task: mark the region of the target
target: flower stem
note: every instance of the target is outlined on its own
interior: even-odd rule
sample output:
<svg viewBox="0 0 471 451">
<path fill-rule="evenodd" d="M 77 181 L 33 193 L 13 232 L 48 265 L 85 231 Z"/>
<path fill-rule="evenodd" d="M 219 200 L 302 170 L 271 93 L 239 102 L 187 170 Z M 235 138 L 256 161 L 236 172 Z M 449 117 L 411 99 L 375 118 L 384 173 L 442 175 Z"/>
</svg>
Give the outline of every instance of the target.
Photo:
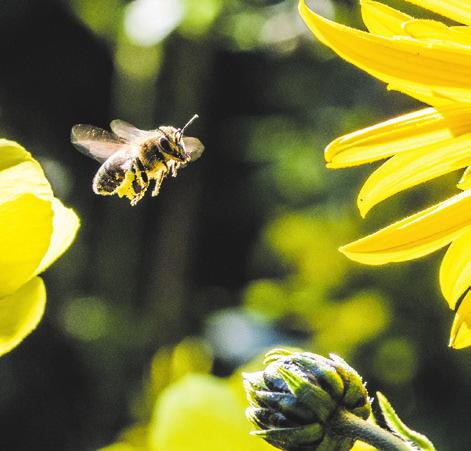
<svg viewBox="0 0 471 451">
<path fill-rule="evenodd" d="M 360 440 L 373 446 L 382 451 L 411 451 L 411 447 L 390 432 L 381 428 L 374 424 L 360 418 L 344 409 L 338 409 L 333 418 L 331 418 L 330 429 L 338 435 L 352 438 Z"/>
</svg>

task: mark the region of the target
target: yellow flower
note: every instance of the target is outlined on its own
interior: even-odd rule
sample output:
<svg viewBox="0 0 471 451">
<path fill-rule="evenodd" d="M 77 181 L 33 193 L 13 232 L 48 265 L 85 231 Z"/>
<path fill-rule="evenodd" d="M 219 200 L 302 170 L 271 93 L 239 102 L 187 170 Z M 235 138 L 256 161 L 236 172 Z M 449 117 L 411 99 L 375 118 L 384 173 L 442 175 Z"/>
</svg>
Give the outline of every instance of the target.
<svg viewBox="0 0 471 451">
<path fill-rule="evenodd" d="M 40 320 L 44 311 L 46 296 L 43 280 L 36 276 L 42 272 L 56 260 L 70 245 L 74 238 L 79 225 L 79 219 L 73 211 L 64 207 L 60 201 L 53 196 L 52 190 L 40 166 L 23 147 L 12 141 L 0 139 L 0 355 L 7 353 L 21 342 L 36 326 Z"/>
<path fill-rule="evenodd" d="M 362 18 L 369 32 L 351 28 L 323 18 L 309 9 L 303 0 L 299 1 L 300 14 L 315 36 L 346 60 L 386 83 L 389 89 L 397 90 L 426 103 L 429 107 L 398 117 L 336 139 L 326 148 L 325 155 L 328 167 L 337 168 L 353 166 L 389 158 L 366 181 L 358 195 L 358 206 L 362 217 L 378 203 L 397 193 L 453 171 L 464 169 L 463 176 L 457 186 L 462 192 L 433 206 L 401 220 L 373 234 L 342 247 L 341 251 L 350 258 L 362 263 L 376 265 L 419 258 L 445 246 L 449 246 L 440 268 L 440 283 L 442 292 L 452 310 L 458 309 L 452 331 L 450 345 L 456 348 L 471 345 L 471 296 L 466 295 L 471 285 L 471 159 L 471 3 L 466 0 L 409 0 L 418 5 L 465 25 L 449 26 L 437 20 L 417 19 L 381 3 L 369 0 L 361 0 Z"/>
</svg>

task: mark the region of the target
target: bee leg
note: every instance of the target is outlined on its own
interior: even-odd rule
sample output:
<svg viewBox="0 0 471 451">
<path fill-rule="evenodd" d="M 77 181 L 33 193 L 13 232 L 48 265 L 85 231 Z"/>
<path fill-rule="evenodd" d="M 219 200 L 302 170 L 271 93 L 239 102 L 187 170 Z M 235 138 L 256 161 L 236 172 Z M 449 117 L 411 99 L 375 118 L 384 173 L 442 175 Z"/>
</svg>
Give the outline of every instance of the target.
<svg viewBox="0 0 471 451">
<path fill-rule="evenodd" d="M 157 174 L 155 178 L 155 186 L 152 192 L 152 196 L 154 197 L 158 195 L 160 190 L 160 187 L 167 173 L 168 172 L 164 170 L 160 170 Z"/>
<path fill-rule="evenodd" d="M 169 172 L 172 177 L 176 177 L 177 173 L 177 170 L 179 166 L 179 163 L 174 161 L 175 160 L 170 160 L 160 159 L 161 163 L 165 166 L 166 172 L 166 176 Z"/>
<path fill-rule="evenodd" d="M 136 206 L 138 202 L 142 199 L 142 196 L 140 195 L 136 195 L 131 201 L 131 203 L 130 201 L 131 206 Z"/>
<path fill-rule="evenodd" d="M 133 182 L 133 188 L 135 195 L 131 201 L 131 205 L 134 206 L 143 198 L 147 189 L 149 185 L 149 180 L 140 160 L 137 160 L 133 166 L 135 178 Z"/>
<path fill-rule="evenodd" d="M 176 177 L 177 175 L 177 170 L 179 166 L 180 165 L 176 162 L 172 160 L 167 163 L 167 168 L 169 171 L 172 177 Z"/>
<path fill-rule="evenodd" d="M 148 183 L 144 184 L 139 184 L 139 182 L 136 182 L 136 186 L 132 186 L 134 187 L 135 196 L 132 198 L 131 202 L 131 206 L 135 206 L 144 196 L 147 189 L 149 185 Z"/>
</svg>

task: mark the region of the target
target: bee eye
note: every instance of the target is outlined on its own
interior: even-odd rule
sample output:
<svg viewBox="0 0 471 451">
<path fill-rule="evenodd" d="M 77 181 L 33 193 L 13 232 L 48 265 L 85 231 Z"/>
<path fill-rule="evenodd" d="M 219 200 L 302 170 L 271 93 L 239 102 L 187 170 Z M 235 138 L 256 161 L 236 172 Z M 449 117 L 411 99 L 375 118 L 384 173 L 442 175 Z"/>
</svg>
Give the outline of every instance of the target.
<svg viewBox="0 0 471 451">
<path fill-rule="evenodd" d="M 169 142 L 166 138 L 161 138 L 159 142 L 159 144 L 163 151 L 169 154 L 173 154 L 174 153 L 171 146 Z"/>
</svg>

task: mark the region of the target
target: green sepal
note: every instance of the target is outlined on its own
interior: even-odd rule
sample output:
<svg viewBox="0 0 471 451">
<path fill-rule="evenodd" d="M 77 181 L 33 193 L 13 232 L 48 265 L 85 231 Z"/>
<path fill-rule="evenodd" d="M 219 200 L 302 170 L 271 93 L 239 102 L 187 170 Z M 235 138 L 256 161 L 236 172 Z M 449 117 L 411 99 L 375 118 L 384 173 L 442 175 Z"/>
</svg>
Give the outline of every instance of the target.
<svg viewBox="0 0 471 451">
<path fill-rule="evenodd" d="M 384 418 L 389 428 L 404 440 L 410 442 L 413 446 L 422 451 L 435 451 L 435 448 L 431 441 L 424 435 L 410 429 L 402 422 L 385 396 L 381 393 L 377 391 L 377 398 Z"/>
<path fill-rule="evenodd" d="M 251 407 L 246 410 L 246 415 L 248 419 L 258 427 L 262 429 L 277 428 L 289 428 L 294 427 L 297 425 L 291 421 L 284 416 L 281 412 L 275 412 L 271 410 L 266 408 L 261 408 Z"/>
<path fill-rule="evenodd" d="M 342 359 L 334 354 L 330 354 L 330 357 L 337 371 L 341 376 L 345 384 L 345 390 L 343 399 L 343 403 L 349 410 L 364 406 L 368 408 L 368 413 L 361 417 L 367 419 L 371 411 L 369 406 L 367 392 L 360 375 Z"/>
<path fill-rule="evenodd" d="M 350 412 L 359 417 L 363 419 L 368 419 L 371 413 L 371 407 L 369 401 L 362 406 L 352 409 L 350 409 Z"/>
<path fill-rule="evenodd" d="M 326 421 L 330 416 L 336 407 L 336 402 L 328 393 L 321 388 L 312 384 L 301 377 L 297 374 L 283 367 L 279 367 L 278 371 L 292 392 L 297 398 L 299 402 L 312 410 L 321 421 Z"/>
<path fill-rule="evenodd" d="M 242 375 L 244 386 L 247 389 L 255 391 L 256 390 L 262 390 L 267 388 L 264 382 L 263 371 L 258 371 L 253 373 L 243 372 Z"/>
<path fill-rule="evenodd" d="M 279 360 L 280 358 L 292 356 L 293 354 L 294 353 L 286 349 L 280 348 L 275 348 L 266 353 L 265 357 L 264 358 L 264 365 L 268 365 Z"/>
<path fill-rule="evenodd" d="M 249 404 L 253 407 L 257 407 L 258 403 L 256 397 L 256 390 L 266 390 L 267 388 L 264 383 L 263 376 L 263 371 L 258 372 L 250 373 L 242 373 L 243 380 L 243 384 Z"/>
<path fill-rule="evenodd" d="M 301 355 L 293 358 L 293 361 L 301 365 L 314 374 L 322 387 L 332 395 L 335 399 L 340 400 L 343 396 L 345 387 L 342 379 L 334 367 L 327 362 L 329 361 L 321 356 L 317 356 L 315 361 L 308 355 Z"/>
<path fill-rule="evenodd" d="M 336 451 L 348 451 L 354 446 L 355 442 L 356 441 L 350 438 L 342 438 L 338 443 L 338 449 L 337 447 Z"/>
<path fill-rule="evenodd" d="M 253 431 L 249 434 L 263 438 L 270 442 L 276 442 L 281 444 L 285 447 L 294 446 L 307 445 L 314 444 L 322 438 L 324 431 L 322 426 L 318 423 L 315 423 L 304 426 L 289 428 L 275 428 L 264 430 Z"/>
<path fill-rule="evenodd" d="M 316 447 L 316 451 L 338 451 L 342 438 L 338 437 L 334 437 L 329 434 L 325 434 L 322 440 Z M 351 448 L 346 448 L 349 449 Z"/>
<path fill-rule="evenodd" d="M 311 410 L 298 401 L 296 397 L 291 393 L 284 393 L 265 391 L 255 391 L 255 398 L 259 404 L 283 413 L 288 418 L 299 423 L 304 424 L 314 422 L 316 419 Z"/>
</svg>

